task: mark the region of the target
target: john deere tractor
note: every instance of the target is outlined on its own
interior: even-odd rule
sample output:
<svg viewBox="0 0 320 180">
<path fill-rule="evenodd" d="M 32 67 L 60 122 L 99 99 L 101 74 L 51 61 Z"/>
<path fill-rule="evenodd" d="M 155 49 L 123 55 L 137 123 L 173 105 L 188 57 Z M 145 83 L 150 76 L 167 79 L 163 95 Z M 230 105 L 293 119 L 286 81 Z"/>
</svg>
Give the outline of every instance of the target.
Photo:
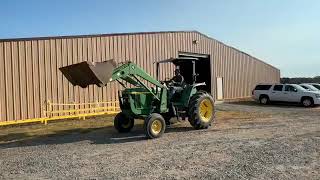
<svg viewBox="0 0 320 180">
<path fill-rule="evenodd" d="M 195 129 L 205 129 L 210 126 L 214 118 L 214 101 L 211 95 L 207 92 L 200 90 L 202 86 L 206 86 L 204 82 L 196 83 L 197 75 L 195 69 L 197 59 L 193 58 L 175 58 L 156 62 L 157 74 L 157 79 L 153 78 L 141 68 L 132 62 L 128 62 L 121 64 L 116 64 L 114 60 L 110 60 L 102 62 L 83 62 L 59 68 L 64 75 L 73 85 L 77 85 L 83 88 L 94 84 L 100 87 L 104 86 L 110 82 L 116 81 L 122 85 L 123 89 L 118 93 L 121 112 L 116 115 L 114 119 L 114 126 L 120 133 L 128 132 L 133 128 L 135 119 L 144 119 L 144 129 L 145 133 L 148 138 L 159 138 L 165 131 L 166 126 L 170 125 L 170 119 L 175 117 L 183 120 L 187 119 Z M 159 81 L 160 64 L 171 63 L 182 70 L 192 71 L 188 74 L 192 77 L 187 81 L 178 85 L 170 81 Z"/>
</svg>

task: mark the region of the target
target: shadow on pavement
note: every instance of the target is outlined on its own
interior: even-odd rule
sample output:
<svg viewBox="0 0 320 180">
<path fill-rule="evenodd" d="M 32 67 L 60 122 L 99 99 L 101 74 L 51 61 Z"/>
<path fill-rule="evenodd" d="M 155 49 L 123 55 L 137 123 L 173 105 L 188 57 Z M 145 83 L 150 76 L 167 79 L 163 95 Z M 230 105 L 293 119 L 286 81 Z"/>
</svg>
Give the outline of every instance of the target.
<svg viewBox="0 0 320 180">
<path fill-rule="evenodd" d="M 54 134 L 28 137 L 25 133 L 14 133 L 8 134 L 4 136 L 0 136 L 0 139 L 4 139 L 8 137 L 17 137 L 26 136 L 26 139 L 8 139 L 3 143 L 0 144 L 0 149 L 3 149 L 19 147 L 25 147 L 47 145 L 52 145 L 73 143 L 78 142 L 85 141 L 89 141 L 93 144 L 113 144 L 126 143 L 140 141 L 146 141 L 148 140 L 145 136 L 142 125 L 138 125 L 129 133 L 119 133 L 112 127 L 94 128 L 84 129 L 80 128 L 69 130 L 60 131 L 56 131 Z M 191 127 L 170 127 L 166 129 L 165 134 L 172 133 L 190 131 L 195 130 Z"/>
</svg>

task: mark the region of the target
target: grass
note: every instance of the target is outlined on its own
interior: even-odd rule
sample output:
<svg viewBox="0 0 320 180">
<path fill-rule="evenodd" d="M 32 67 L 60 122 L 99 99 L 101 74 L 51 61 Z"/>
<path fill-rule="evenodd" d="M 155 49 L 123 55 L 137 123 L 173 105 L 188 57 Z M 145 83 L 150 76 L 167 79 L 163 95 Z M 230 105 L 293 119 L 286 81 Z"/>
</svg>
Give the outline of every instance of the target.
<svg viewBox="0 0 320 180">
<path fill-rule="evenodd" d="M 65 120 L 49 122 L 48 125 L 38 124 L 31 124 L 16 126 L 9 126 L 0 128 L 0 144 L 10 142 L 21 141 L 38 137 L 45 137 L 57 135 L 61 135 L 73 133 L 86 133 L 102 128 L 109 127 L 113 126 L 113 116 L 99 116 L 81 120 L 77 119 L 71 120 Z M 262 114 L 244 112 L 232 111 L 217 111 L 216 116 L 217 120 L 221 122 L 223 121 L 234 120 L 251 119 L 259 117 L 266 117 Z M 143 123 L 138 121 L 137 125 Z"/>
</svg>

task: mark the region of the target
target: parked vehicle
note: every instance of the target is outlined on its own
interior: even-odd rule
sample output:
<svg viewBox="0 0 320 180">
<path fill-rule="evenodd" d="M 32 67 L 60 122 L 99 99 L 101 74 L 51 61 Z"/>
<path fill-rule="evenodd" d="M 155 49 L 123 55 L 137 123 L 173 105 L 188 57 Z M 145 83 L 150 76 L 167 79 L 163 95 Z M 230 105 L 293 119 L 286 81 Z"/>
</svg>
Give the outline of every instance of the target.
<svg viewBox="0 0 320 180">
<path fill-rule="evenodd" d="M 307 83 L 310 85 L 318 89 L 319 91 L 320 89 L 320 84 L 316 83 Z"/>
<path fill-rule="evenodd" d="M 320 90 L 315 87 L 314 86 L 310 84 L 304 84 L 306 83 L 302 84 L 299 84 L 300 86 L 309 91 L 320 91 Z"/>
<path fill-rule="evenodd" d="M 267 104 L 271 102 L 281 102 L 300 103 L 305 107 L 310 107 L 316 105 L 320 105 L 320 92 L 318 91 L 311 91 L 307 90 L 300 86 L 296 84 L 260 84 L 255 87 L 255 88 L 252 93 L 253 99 L 254 99 L 262 104 Z"/>
</svg>

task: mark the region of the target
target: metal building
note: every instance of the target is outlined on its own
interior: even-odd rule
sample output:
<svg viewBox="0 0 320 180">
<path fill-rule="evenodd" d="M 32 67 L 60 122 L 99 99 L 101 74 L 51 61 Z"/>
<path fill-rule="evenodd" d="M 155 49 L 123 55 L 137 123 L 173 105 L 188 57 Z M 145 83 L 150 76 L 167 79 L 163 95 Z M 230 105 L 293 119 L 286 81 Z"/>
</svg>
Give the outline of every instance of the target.
<svg viewBox="0 0 320 180">
<path fill-rule="evenodd" d="M 144 68 L 149 73 L 154 76 L 156 71 L 153 62 L 164 59 L 189 56 L 201 59 L 198 70 L 201 79 L 208 84 L 207 88 L 216 99 L 233 99 L 251 96 L 251 91 L 256 84 L 262 82 L 280 82 L 280 70 L 258 59 L 196 31 L 175 31 L 173 32 L 157 32 L 110 34 L 75 36 L 51 37 L 12 39 L 0 39 L 0 121 L 4 121 L 42 117 L 42 106 L 44 102 L 48 101 L 59 103 L 80 102 L 117 101 L 117 91 L 121 88 L 117 83 L 113 83 L 103 88 L 91 87 L 84 89 L 72 86 L 59 71 L 59 67 L 83 61 L 101 61 L 114 59 L 118 62 L 130 60 Z M 161 72 L 162 77 L 171 77 L 173 73 L 173 67 L 165 64 Z"/>
</svg>

